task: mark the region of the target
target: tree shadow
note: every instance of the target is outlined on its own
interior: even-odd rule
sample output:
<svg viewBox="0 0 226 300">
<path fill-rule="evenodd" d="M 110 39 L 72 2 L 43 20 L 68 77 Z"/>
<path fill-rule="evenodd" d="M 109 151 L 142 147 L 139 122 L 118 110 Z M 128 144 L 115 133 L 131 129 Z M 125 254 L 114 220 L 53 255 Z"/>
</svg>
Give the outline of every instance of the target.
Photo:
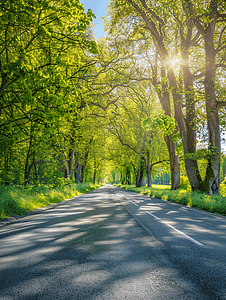
<svg viewBox="0 0 226 300">
<path fill-rule="evenodd" d="M 164 250 L 175 267 L 182 272 L 183 276 L 199 285 L 201 290 L 207 293 L 211 299 L 226 299 L 226 258 L 225 254 L 226 248 L 226 218 L 213 214 L 200 211 L 196 209 L 187 207 L 180 204 L 168 202 L 160 199 L 141 195 L 130 191 L 122 191 L 126 196 L 128 208 L 133 207 L 133 212 L 142 222 L 146 227 L 150 226 L 154 236 L 157 235 L 160 240 L 164 242 Z"/>
<path fill-rule="evenodd" d="M 7 299 L 152 299 L 219 299 L 210 297 L 209 290 L 200 289 L 195 281 L 187 276 L 185 280 L 181 275 L 181 269 L 178 265 L 170 261 L 164 245 L 153 236 L 149 236 L 123 208 L 120 200 L 114 200 L 116 190 L 107 188 L 89 193 L 82 197 L 77 197 L 73 200 L 65 202 L 32 220 L 8 226 L 7 232 L 0 232 L 0 299 Z M 217 293 L 212 295 L 217 297 Z"/>
</svg>

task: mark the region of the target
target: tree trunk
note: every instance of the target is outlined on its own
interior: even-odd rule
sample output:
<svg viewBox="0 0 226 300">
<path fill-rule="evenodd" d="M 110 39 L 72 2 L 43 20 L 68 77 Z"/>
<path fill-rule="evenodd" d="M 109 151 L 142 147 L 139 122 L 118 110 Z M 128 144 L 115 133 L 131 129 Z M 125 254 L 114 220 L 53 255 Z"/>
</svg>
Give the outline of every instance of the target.
<svg viewBox="0 0 226 300">
<path fill-rule="evenodd" d="M 180 188 L 180 164 L 179 155 L 176 155 L 175 150 L 176 146 L 172 139 L 172 135 L 170 135 L 165 137 L 165 140 L 169 154 L 170 158 L 170 162 L 171 178 L 171 190 L 176 190 Z"/>
<path fill-rule="evenodd" d="M 93 180 L 93 184 L 95 184 L 96 180 L 96 169 L 94 169 Z"/>
<path fill-rule="evenodd" d="M 176 148 L 171 135 L 164 137 L 168 151 L 170 160 L 171 180 L 171 190 L 175 190 L 180 188 L 180 164 L 179 155 L 176 155 L 175 150 Z M 167 81 L 164 80 L 162 83 L 162 89 L 163 93 L 159 92 L 158 93 L 162 110 L 166 111 L 165 112 L 165 115 L 171 116 L 170 98 L 168 90 L 168 85 Z M 166 78 L 166 73 L 162 63 L 161 70 L 161 74 L 162 78 Z M 157 84 L 157 79 L 155 79 L 155 84 Z"/>
<path fill-rule="evenodd" d="M 146 185 L 146 177 L 143 177 L 141 180 L 141 185 L 142 187 L 146 187 L 147 183 Z"/>
<path fill-rule="evenodd" d="M 141 187 L 142 185 L 142 179 L 144 178 L 145 166 L 145 161 L 144 157 L 141 157 L 140 167 L 138 169 L 136 180 L 136 187 Z"/>
<path fill-rule="evenodd" d="M 115 170 L 113 170 L 112 175 L 113 179 L 113 183 L 116 183 L 116 177 Z"/>
<path fill-rule="evenodd" d="M 68 162 L 68 175 L 70 179 L 72 179 L 73 169 L 74 152 L 74 149 L 70 149 L 69 151 Z"/>
<path fill-rule="evenodd" d="M 96 182 L 97 166 L 97 163 L 95 159 L 94 164 L 94 169 L 93 180 L 93 184 L 97 183 Z"/>
<path fill-rule="evenodd" d="M 31 170 L 34 163 L 34 153 L 30 153 L 31 148 L 30 146 L 27 154 L 25 166 L 24 173 L 24 185 L 27 185 L 29 183 L 29 179 Z M 29 159 L 32 154 L 33 154 L 33 159 L 31 164 L 30 165 L 29 167 Z"/>
<path fill-rule="evenodd" d="M 30 167 L 26 169 L 25 174 L 25 184 L 26 186 L 29 182 L 30 173 L 33 165 L 33 161 L 30 166 L 28 166 Z"/>
<path fill-rule="evenodd" d="M 189 144 L 191 140 L 188 135 L 186 121 L 184 118 L 182 108 L 182 99 L 173 68 L 170 64 L 166 63 L 169 61 L 169 56 L 168 52 L 164 43 L 164 35 L 160 28 L 157 28 L 157 25 L 150 21 L 149 17 L 144 10 L 133 1 L 131 0 L 127 0 L 140 14 L 146 24 L 146 28 L 151 32 L 158 46 L 161 58 L 162 64 L 165 64 L 167 71 L 167 75 L 170 89 L 171 89 L 174 106 L 174 112 L 175 118 L 179 127 L 184 149 L 184 154 L 194 153 L 190 151 L 191 145 Z M 185 161 L 185 165 L 188 177 L 193 190 L 199 190 L 201 187 L 201 177 L 199 173 L 198 168 L 197 161 L 192 160 L 186 157 Z M 170 103 L 168 100 L 167 105 L 170 110 Z M 170 113 L 165 108 L 166 114 Z M 179 176 L 173 176 L 175 179 Z M 164 97 L 161 98 L 165 101 Z M 164 67 L 161 68 L 164 70 Z"/>
<path fill-rule="evenodd" d="M 195 104 L 193 82 L 194 78 L 190 71 L 189 64 L 189 47 L 191 36 L 191 32 L 189 36 L 185 39 L 181 36 L 182 42 L 182 46 L 181 53 L 183 62 L 182 67 L 184 85 L 184 89 L 186 105 L 186 116 L 184 130 L 182 139 L 184 139 L 183 143 L 184 147 L 184 151 L 185 155 L 191 153 L 196 153 L 196 133 L 194 121 L 196 116 L 195 109 Z M 197 160 L 193 160 L 185 158 L 185 165 L 189 181 L 193 190 L 199 190 L 201 187 L 202 181 L 198 166 Z M 192 26 L 192 24 L 189 25 Z"/>
<path fill-rule="evenodd" d="M 81 183 L 82 177 L 82 165 L 80 164 L 79 163 L 76 171 L 75 183 Z"/>
<path fill-rule="evenodd" d="M 206 66 L 204 83 L 205 87 L 205 96 L 207 117 L 207 121 L 209 140 L 209 149 L 211 153 L 211 157 L 209 159 L 206 171 L 206 173 L 202 188 L 204 192 L 206 192 L 210 195 L 220 192 L 220 161 L 221 149 L 220 134 L 219 117 L 216 98 L 215 89 L 215 58 L 216 52 L 214 46 L 215 18 L 213 18 L 211 23 L 208 26 L 205 31 L 204 40 L 205 44 Z M 217 14 L 217 10 L 215 9 L 215 10 Z"/>
<path fill-rule="evenodd" d="M 140 186 L 140 182 L 141 172 L 139 167 L 136 174 L 136 187 L 139 187 Z"/>
<path fill-rule="evenodd" d="M 148 179 L 148 187 L 152 187 L 152 179 L 151 175 L 152 167 L 150 161 L 150 153 L 148 149 L 147 151 L 147 162 L 146 171 Z"/>
<path fill-rule="evenodd" d="M 89 150 L 87 150 L 85 157 L 84 164 L 82 166 L 81 178 L 81 182 L 83 182 L 84 174 L 87 162 L 89 154 Z"/>
<path fill-rule="evenodd" d="M 63 154 L 63 159 L 65 167 L 65 172 L 64 177 L 65 175 L 65 179 L 68 178 L 72 179 L 73 169 L 74 152 L 74 151 L 75 150 L 71 149 L 70 148 L 68 156 L 68 160 L 67 160 L 65 155 L 63 151 L 62 150 Z"/>
<path fill-rule="evenodd" d="M 130 186 L 131 182 L 131 174 L 129 166 L 127 166 L 129 165 L 125 166 L 125 184 L 129 184 Z"/>
<path fill-rule="evenodd" d="M 62 151 L 63 155 L 64 167 L 65 165 L 64 175 L 65 179 L 69 177 L 70 176 L 69 173 L 70 175 L 69 171 L 69 167 L 68 160 L 67 160 L 65 155 L 64 152 L 65 151 Z"/>
<path fill-rule="evenodd" d="M 178 124 L 180 130 L 180 134 L 182 139 L 184 151 L 185 159 L 185 165 L 186 171 L 192 190 L 200 190 L 201 188 L 201 182 L 202 182 L 198 167 L 197 161 L 189 158 L 186 158 L 186 154 L 194 153 L 195 151 L 193 140 L 191 135 L 189 135 L 189 130 L 185 119 L 184 118 L 182 110 L 182 103 L 180 94 L 177 91 L 177 84 L 175 76 L 173 71 L 171 67 L 170 69 L 169 67 L 168 72 L 169 83 L 172 90 L 172 94 L 173 98 L 175 114 L 175 118 Z"/>
</svg>

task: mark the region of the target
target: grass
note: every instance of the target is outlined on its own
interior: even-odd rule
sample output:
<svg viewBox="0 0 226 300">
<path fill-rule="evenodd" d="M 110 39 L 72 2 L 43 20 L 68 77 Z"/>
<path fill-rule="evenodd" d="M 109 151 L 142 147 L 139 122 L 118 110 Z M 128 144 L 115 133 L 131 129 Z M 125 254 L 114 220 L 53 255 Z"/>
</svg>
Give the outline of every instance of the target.
<svg viewBox="0 0 226 300">
<path fill-rule="evenodd" d="M 139 193 L 153 197 L 160 198 L 160 199 L 178 203 L 199 209 L 223 215 L 226 215 L 226 184 L 222 184 L 220 188 L 221 192 L 221 195 L 216 195 L 210 196 L 200 192 L 192 192 L 189 190 L 184 189 L 180 189 L 175 191 L 170 191 L 170 186 L 162 185 L 154 185 L 150 188 L 146 187 L 140 187 L 138 188 L 134 185 L 128 185 L 114 184 L 121 188 Z"/>
<path fill-rule="evenodd" d="M 28 186 L 24 187 L 4 186 L 0 186 L 0 219 L 3 220 L 9 217 L 23 215 L 32 210 L 42 207 L 44 207 L 50 204 L 61 202 L 79 195 L 93 190 L 101 186 L 100 184 L 85 183 L 77 184 L 72 183 L 67 185 L 61 184 L 58 186 L 46 185 Z"/>
</svg>

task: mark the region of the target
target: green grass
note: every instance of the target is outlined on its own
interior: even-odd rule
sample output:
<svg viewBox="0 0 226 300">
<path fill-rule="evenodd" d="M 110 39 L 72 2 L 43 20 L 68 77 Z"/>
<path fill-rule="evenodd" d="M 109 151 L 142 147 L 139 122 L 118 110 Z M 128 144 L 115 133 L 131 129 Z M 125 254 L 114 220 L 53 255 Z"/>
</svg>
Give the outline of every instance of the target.
<svg viewBox="0 0 226 300">
<path fill-rule="evenodd" d="M 198 209 L 212 212 L 223 215 L 226 215 L 226 184 L 222 184 L 220 188 L 221 192 L 221 196 L 217 195 L 210 196 L 200 192 L 192 192 L 189 190 L 184 189 L 180 189 L 175 191 L 170 191 L 170 186 L 162 185 L 155 185 L 151 188 L 145 187 L 136 188 L 136 185 L 128 185 L 114 184 L 121 188 L 139 193 L 153 197 L 160 198 L 160 199 L 178 203 L 192 207 L 198 208 Z"/>
<path fill-rule="evenodd" d="M 0 219 L 4 220 L 8 217 L 16 216 L 25 214 L 29 211 L 55 203 L 61 202 L 79 195 L 93 190 L 101 186 L 101 185 L 89 183 L 73 184 L 75 183 L 65 185 L 61 183 L 57 186 L 52 186 L 42 185 L 21 187 L 7 186 L 0 186 Z"/>
</svg>

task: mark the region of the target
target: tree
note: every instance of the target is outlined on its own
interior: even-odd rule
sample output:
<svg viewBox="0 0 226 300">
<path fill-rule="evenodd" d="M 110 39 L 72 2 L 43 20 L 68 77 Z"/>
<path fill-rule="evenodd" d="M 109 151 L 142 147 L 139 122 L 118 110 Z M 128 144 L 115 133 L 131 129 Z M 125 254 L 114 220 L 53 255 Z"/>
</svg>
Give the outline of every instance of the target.
<svg viewBox="0 0 226 300">
<path fill-rule="evenodd" d="M 61 2 L 58 7 L 54 1 L 44 0 L 42 1 L 33 1 L 31 5 L 30 1 L 6 1 L 1 4 L 1 20 L 0 49 L 1 53 L 0 70 L 1 81 L 0 94 L 0 107 L 1 111 L 0 122 L 0 145 L 1 151 L 5 156 L 1 158 L 5 161 L 5 170 L 2 174 L 4 183 L 9 184 L 7 172 L 12 169 L 14 148 L 24 149 L 19 153 L 23 155 L 26 151 L 25 158 L 20 162 L 24 164 L 24 180 L 26 184 L 29 180 L 31 170 L 36 168 L 38 151 L 48 142 L 51 150 L 51 144 L 58 143 L 57 138 L 62 137 L 63 130 L 61 124 L 64 117 L 70 118 L 70 111 L 76 108 L 80 100 L 81 93 L 77 90 L 73 91 L 74 87 L 78 88 L 72 75 L 81 72 L 84 67 L 81 62 L 81 53 L 96 53 L 95 43 L 85 36 L 85 29 L 94 16 L 90 10 L 85 15 L 83 7 L 78 0 Z"/>
<path fill-rule="evenodd" d="M 207 56 L 205 70 L 205 93 L 206 109 L 209 129 L 210 149 L 212 154 L 208 163 L 207 173 L 204 181 L 202 181 L 199 171 L 196 157 L 193 155 L 196 150 L 196 139 L 194 127 L 195 121 L 195 106 L 193 82 L 204 75 L 199 71 L 197 75 L 191 74 L 189 66 L 189 57 L 191 48 L 197 45 L 202 46 L 202 41 L 199 36 L 204 35 L 198 27 L 194 8 L 192 1 L 182 2 L 178 1 L 171 3 L 170 1 L 162 2 L 160 6 L 153 1 L 149 2 L 143 0 L 137 1 L 130 0 L 126 1 L 112 1 L 115 13 L 112 21 L 117 23 L 120 18 L 129 21 L 133 18 L 133 24 L 135 32 L 138 25 L 150 33 L 159 51 L 162 63 L 167 72 L 167 77 L 171 94 L 173 99 L 175 116 L 183 143 L 185 158 L 185 164 L 188 177 L 193 190 L 200 189 L 211 194 L 219 192 L 219 169 L 220 145 L 219 120 L 216 107 L 225 105 L 224 101 L 219 104 L 213 102 L 215 86 L 213 74 L 215 67 L 212 70 L 212 76 L 210 70 L 210 61 L 215 66 L 213 46 L 214 37 L 214 33 L 218 32 L 219 41 L 220 45 L 218 50 L 222 50 L 221 46 L 224 33 L 224 27 L 218 26 L 216 32 L 214 29 L 217 19 L 221 22 L 225 16 L 221 13 L 223 9 L 223 2 L 218 5 L 213 1 L 208 5 L 201 7 L 202 14 L 198 19 L 202 21 L 205 29 L 205 33 L 212 34 L 212 39 L 206 35 L 204 39 L 205 53 L 209 53 Z M 178 49 L 177 45 L 171 46 L 168 37 L 170 33 L 172 36 L 172 40 L 178 40 L 178 30 L 180 33 L 180 43 L 181 47 L 182 69 L 183 73 L 177 75 L 174 64 L 176 60 Z M 186 116 L 184 116 L 183 103 L 183 99 L 185 100 Z M 208 42 L 211 42 L 211 46 Z"/>
</svg>

